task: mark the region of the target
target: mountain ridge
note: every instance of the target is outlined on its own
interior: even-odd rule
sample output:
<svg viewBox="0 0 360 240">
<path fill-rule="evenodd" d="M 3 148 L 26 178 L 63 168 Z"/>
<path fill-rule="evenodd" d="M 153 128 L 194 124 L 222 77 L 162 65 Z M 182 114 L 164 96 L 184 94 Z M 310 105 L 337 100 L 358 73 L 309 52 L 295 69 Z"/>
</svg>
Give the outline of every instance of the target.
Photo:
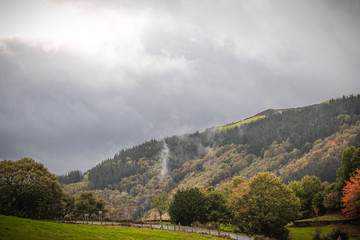
<svg viewBox="0 0 360 240">
<path fill-rule="evenodd" d="M 89 171 L 81 182 L 63 185 L 64 189 L 74 195 L 82 190 L 94 190 L 97 195 L 104 198 L 108 201 L 109 215 L 114 217 L 122 211 L 124 217 L 137 219 L 143 216 L 150 208 L 150 202 L 153 195 L 160 191 L 171 192 L 178 188 L 198 186 L 204 188 L 211 186 L 220 186 L 235 176 L 251 177 L 259 172 L 266 171 L 273 172 L 287 182 L 300 179 L 307 174 L 316 175 L 323 181 L 334 181 L 343 149 L 350 145 L 360 145 L 360 97 L 358 95 L 329 100 L 322 103 L 297 108 L 281 109 L 268 109 L 253 116 L 266 116 L 243 124 L 222 130 L 218 127 L 206 129 L 206 131 L 169 137 L 159 140 L 151 140 L 131 148 L 119 151 L 115 156 L 100 163 Z"/>
</svg>

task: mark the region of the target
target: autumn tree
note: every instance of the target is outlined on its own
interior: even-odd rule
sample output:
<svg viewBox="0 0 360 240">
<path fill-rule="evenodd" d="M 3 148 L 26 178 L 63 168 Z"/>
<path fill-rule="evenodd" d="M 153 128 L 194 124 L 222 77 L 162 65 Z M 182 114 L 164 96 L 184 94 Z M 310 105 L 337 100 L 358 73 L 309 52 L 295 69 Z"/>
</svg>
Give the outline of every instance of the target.
<svg viewBox="0 0 360 240">
<path fill-rule="evenodd" d="M 29 158 L 24 158 L 17 161 L 11 161 L 5 160 L 0 162 L 0 214 L 36 219 L 49 219 L 62 216 L 64 209 L 64 205 L 63 201 L 64 195 L 55 175 L 50 173 L 41 163 L 38 163 Z"/>
<path fill-rule="evenodd" d="M 349 181 L 346 181 L 346 184 L 342 191 L 343 191 L 343 196 L 341 200 L 343 207 L 342 212 L 349 216 L 356 217 L 360 216 L 360 169 L 357 169 L 355 174 L 352 178 L 351 176 Z"/>
<path fill-rule="evenodd" d="M 70 217 L 74 215 L 75 205 L 75 197 L 66 192 L 64 192 L 64 208 L 63 217 L 67 216 Z"/>
<path fill-rule="evenodd" d="M 151 206 L 152 208 L 156 208 L 158 212 L 160 217 L 160 221 L 162 221 L 162 215 L 167 211 L 168 207 L 168 194 L 164 192 L 161 192 L 154 196 L 153 201 L 152 199 Z"/>
<path fill-rule="evenodd" d="M 298 217 L 300 208 L 300 201 L 290 189 L 277 177 L 273 174 L 269 173 L 259 173 L 247 183 L 246 182 L 239 184 L 238 188 L 234 188 L 234 193 L 231 197 L 231 199 L 235 215 L 234 219 L 235 223 L 240 230 L 250 235 L 258 234 L 279 239 L 289 239 L 289 231 L 284 227 L 290 222 L 294 220 Z"/>
<path fill-rule="evenodd" d="M 199 221 L 197 222 L 206 223 L 206 209 L 205 202 L 206 200 L 204 194 L 197 188 L 189 188 L 187 189 L 178 189 L 174 195 L 173 200 L 170 204 L 169 209 L 169 214 L 172 222 L 177 224 L 179 223 L 182 225 L 189 226 L 193 223 Z"/>
</svg>

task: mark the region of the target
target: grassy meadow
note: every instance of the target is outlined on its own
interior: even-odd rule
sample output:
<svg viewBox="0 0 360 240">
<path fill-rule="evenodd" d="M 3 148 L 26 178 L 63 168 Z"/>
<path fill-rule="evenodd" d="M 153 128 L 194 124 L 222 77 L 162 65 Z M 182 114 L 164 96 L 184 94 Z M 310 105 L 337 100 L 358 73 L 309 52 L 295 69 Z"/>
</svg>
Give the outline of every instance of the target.
<svg viewBox="0 0 360 240">
<path fill-rule="evenodd" d="M 348 233 L 349 235 L 349 240 L 360 240 L 360 231 L 358 230 L 358 226 L 344 225 L 337 225 L 335 226 L 330 225 L 326 226 L 322 226 L 320 227 L 321 231 L 321 237 L 325 236 L 331 233 L 333 229 L 338 228 L 343 231 Z M 292 238 L 292 240 L 311 240 L 315 234 L 315 227 L 291 227 L 290 230 L 290 234 Z"/>
<path fill-rule="evenodd" d="M 167 230 L 160 230 L 140 228 L 123 227 L 115 226 L 80 225 L 76 225 L 59 223 L 48 222 L 25 219 L 0 215 L 0 239 L 5 240 L 11 240 L 24 239 L 33 240 L 50 239 L 54 240 L 59 239 L 89 240 L 98 239 L 127 239 L 131 240 L 144 239 L 168 239 L 177 240 L 190 238 L 197 239 L 225 239 L 217 237 L 199 234 L 195 234 L 186 232 L 178 232 Z"/>
</svg>

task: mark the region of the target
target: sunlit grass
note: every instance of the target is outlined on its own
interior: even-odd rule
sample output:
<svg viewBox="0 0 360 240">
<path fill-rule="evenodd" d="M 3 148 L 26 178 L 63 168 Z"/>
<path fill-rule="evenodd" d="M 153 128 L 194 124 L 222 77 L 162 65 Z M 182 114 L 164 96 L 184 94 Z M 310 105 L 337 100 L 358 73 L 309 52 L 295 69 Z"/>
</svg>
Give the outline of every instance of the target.
<svg viewBox="0 0 360 240">
<path fill-rule="evenodd" d="M 291 227 L 293 228 L 289 228 L 291 237 L 292 237 L 292 240 L 312 240 L 315 234 L 315 227 Z M 328 235 L 335 229 L 333 226 L 328 225 L 328 226 L 320 226 L 321 232 L 320 236 L 323 237 Z M 353 236 L 349 236 L 349 240 L 360 240 L 360 235 L 356 235 L 354 234 Z M 349 224 L 347 231 L 344 232 L 351 232 L 353 228 L 357 228 L 357 226 L 350 226 Z M 344 227 L 339 227 L 340 226 L 336 227 L 344 231 Z"/>
<path fill-rule="evenodd" d="M 260 119 L 267 117 L 264 115 L 259 115 L 261 116 L 256 116 L 249 118 L 246 119 L 235 123 L 233 124 L 227 125 L 219 128 L 221 129 L 219 130 L 225 130 L 230 129 L 235 127 L 240 126 L 244 124 L 259 120 Z"/>
<path fill-rule="evenodd" d="M 349 219 L 344 216 L 338 215 L 322 215 L 324 216 L 319 216 L 318 219 L 320 221 L 329 221 L 340 220 L 344 220 Z M 305 219 L 299 220 L 296 222 L 311 221 L 316 221 L 317 218 L 308 218 L 310 219 Z"/>
<path fill-rule="evenodd" d="M 59 239 L 89 240 L 96 239 L 127 239 L 131 240 L 144 239 L 171 239 L 173 240 L 190 238 L 197 239 L 225 239 L 222 238 L 206 235 L 166 230 L 162 230 L 139 228 L 112 226 L 82 225 L 77 225 L 38 221 L 13 217 L 3 216 L 0 215 L 0 239 L 5 240 L 27 239 L 32 240 L 50 239 L 54 240 Z"/>
<path fill-rule="evenodd" d="M 295 228 L 289 228 L 290 230 L 290 234 L 292 238 L 292 240 L 311 240 L 315 234 L 315 227 L 297 227 Z M 319 228 L 322 230 L 321 231 L 321 235 L 320 236 L 328 235 L 334 229 L 330 226 L 323 226 Z"/>
</svg>

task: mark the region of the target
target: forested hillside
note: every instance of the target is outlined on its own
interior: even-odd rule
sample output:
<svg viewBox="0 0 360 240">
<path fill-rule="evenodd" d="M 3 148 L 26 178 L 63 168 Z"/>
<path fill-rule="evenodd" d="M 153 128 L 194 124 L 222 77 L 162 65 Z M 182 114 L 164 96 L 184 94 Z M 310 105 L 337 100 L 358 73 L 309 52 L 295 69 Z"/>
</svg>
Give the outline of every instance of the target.
<svg viewBox="0 0 360 240">
<path fill-rule="evenodd" d="M 323 181 L 332 182 L 336 180 L 336 171 L 339 167 L 342 151 L 348 146 L 352 145 L 356 147 L 360 147 L 360 95 L 335 99 L 319 104 L 300 108 L 276 110 L 268 110 L 256 115 L 255 120 L 250 120 L 191 134 L 170 137 L 160 140 L 152 140 L 127 150 L 122 150 L 112 158 L 102 162 L 87 172 L 83 180 L 77 183 L 65 184 L 63 188 L 71 194 L 77 193 L 81 190 L 87 189 L 94 190 L 97 195 L 106 199 L 108 203 L 109 215 L 114 217 L 141 218 L 150 208 L 150 201 L 155 194 L 160 191 L 170 192 L 179 187 L 202 187 L 213 186 L 227 182 L 234 176 L 251 177 L 262 171 L 273 172 L 287 182 L 300 179 L 307 174 L 317 176 Z"/>
</svg>

